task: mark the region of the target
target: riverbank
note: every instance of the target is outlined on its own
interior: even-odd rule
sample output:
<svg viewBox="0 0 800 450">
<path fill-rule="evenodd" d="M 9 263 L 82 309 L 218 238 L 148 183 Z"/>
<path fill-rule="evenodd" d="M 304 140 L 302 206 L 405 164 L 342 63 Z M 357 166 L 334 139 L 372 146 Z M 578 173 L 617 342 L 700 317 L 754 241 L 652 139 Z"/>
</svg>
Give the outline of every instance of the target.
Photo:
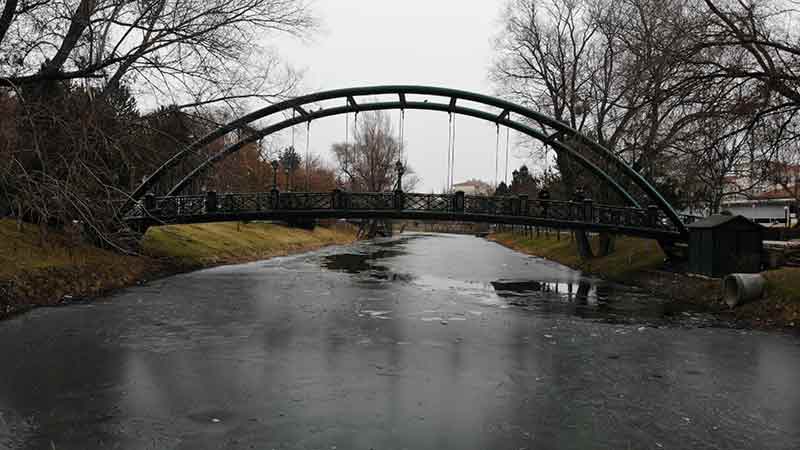
<svg viewBox="0 0 800 450">
<path fill-rule="evenodd" d="M 618 237 L 615 242 L 615 252 L 609 256 L 582 260 L 578 255 L 575 243 L 568 234 L 562 233 L 559 240 L 555 234 L 542 234 L 537 237 L 507 232 L 490 235 L 489 239 L 514 250 L 552 260 L 573 268 L 619 283 L 637 286 L 670 300 L 670 311 L 674 314 L 698 312 L 712 314 L 723 320 L 741 322 L 754 326 L 779 327 L 800 327 L 800 268 L 785 268 L 764 272 L 767 282 L 766 296 L 762 300 L 731 309 L 723 303 L 719 280 L 689 276 L 664 265 L 665 256 L 656 241 L 629 237 Z"/>
<path fill-rule="evenodd" d="M 217 265 L 240 263 L 314 250 L 329 245 L 348 244 L 356 239 L 355 231 L 348 227 L 317 227 L 314 231 L 310 231 L 263 223 L 224 223 L 157 227 L 149 229 L 142 243 L 142 256 L 129 256 L 83 244 L 66 234 L 50 231 L 43 235 L 37 227 L 24 223 L 20 231 L 15 221 L 0 219 L 0 318 L 39 306 L 51 306 L 85 300 L 106 294 L 114 290 L 158 277 Z"/>
</svg>

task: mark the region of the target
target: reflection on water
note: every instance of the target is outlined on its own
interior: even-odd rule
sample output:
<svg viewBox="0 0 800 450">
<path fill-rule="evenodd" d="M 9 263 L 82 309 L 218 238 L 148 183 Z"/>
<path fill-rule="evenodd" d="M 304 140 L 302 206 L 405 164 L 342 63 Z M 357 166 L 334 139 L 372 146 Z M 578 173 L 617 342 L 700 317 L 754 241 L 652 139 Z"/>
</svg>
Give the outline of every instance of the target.
<svg viewBox="0 0 800 450">
<path fill-rule="evenodd" d="M 643 291 L 584 276 L 577 272 L 572 276 L 562 280 L 540 279 L 501 279 L 489 282 L 460 280 L 454 277 L 442 277 L 430 274 L 431 269 L 415 273 L 407 271 L 415 268 L 396 262 L 404 257 L 410 257 L 408 246 L 426 235 L 411 235 L 396 239 L 383 240 L 359 246 L 358 251 L 329 254 L 322 258 L 321 264 L 325 269 L 356 275 L 355 281 L 371 284 L 382 281 L 401 281 L 436 290 L 455 290 L 459 295 L 478 297 L 483 305 L 490 304 L 494 300 L 497 305 L 529 309 L 546 313 L 565 314 L 579 317 L 613 321 L 643 319 L 649 320 L 660 319 L 667 314 L 662 301 Z M 474 266 L 459 260 L 447 262 L 451 265 L 464 265 L 467 270 Z M 436 237 L 447 243 L 448 237 Z M 550 263 L 538 259 L 538 264 Z M 479 260 L 470 264 L 480 264 Z M 534 275 L 538 271 L 530 270 Z"/>
<path fill-rule="evenodd" d="M 581 278 L 575 281 L 499 280 L 490 283 L 497 295 L 513 306 L 569 314 L 585 318 L 604 319 L 610 321 L 642 319 L 650 320 L 664 318 L 667 314 L 663 301 L 643 291 L 631 287 L 618 285 L 600 280 Z"/>
<path fill-rule="evenodd" d="M 501 280 L 490 283 L 499 296 L 508 299 L 509 303 L 521 304 L 527 299 L 534 299 L 544 295 L 549 298 L 560 297 L 578 303 L 596 305 L 601 302 L 607 303 L 613 288 L 606 284 L 598 284 L 582 279 L 574 283 L 570 282 L 518 281 L 511 281 Z"/>
<path fill-rule="evenodd" d="M 581 301 L 586 300 L 592 300 L 595 304 L 599 298 L 606 299 L 611 291 L 609 285 L 600 285 L 584 280 L 580 280 L 576 283 L 566 282 L 520 281 L 513 281 L 499 280 L 490 283 L 499 295 L 505 297 L 514 297 L 525 296 L 537 293 L 547 293 L 562 294 L 570 298 L 574 298 Z"/>
<path fill-rule="evenodd" d="M 356 275 L 364 275 L 374 280 L 401 281 L 411 281 L 414 277 L 408 273 L 393 271 L 385 265 L 378 263 L 379 261 L 404 255 L 403 245 L 416 237 L 411 236 L 400 239 L 384 240 L 373 243 L 364 252 L 352 253 L 337 253 L 324 256 L 321 262 L 322 267 L 331 270 Z"/>
<path fill-rule="evenodd" d="M 351 274 L 357 274 L 374 271 L 379 272 L 385 272 L 389 269 L 385 266 L 374 263 L 379 258 L 372 254 L 359 254 L 345 253 L 341 254 L 329 255 L 324 258 L 323 267 L 330 270 L 343 272 Z"/>
</svg>

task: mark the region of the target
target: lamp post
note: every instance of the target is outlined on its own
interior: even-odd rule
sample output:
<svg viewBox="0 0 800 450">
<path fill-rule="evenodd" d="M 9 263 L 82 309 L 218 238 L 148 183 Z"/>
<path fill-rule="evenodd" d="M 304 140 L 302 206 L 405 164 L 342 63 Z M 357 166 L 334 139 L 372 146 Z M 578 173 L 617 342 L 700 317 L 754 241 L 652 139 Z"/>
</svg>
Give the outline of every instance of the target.
<svg viewBox="0 0 800 450">
<path fill-rule="evenodd" d="M 396 191 L 398 192 L 402 192 L 402 176 L 403 176 L 405 172 L 405 168 L 401 161 L 398 160 L 395 165 L 395 169 L 397 173 L 397 180 Z"/>
<path fill-rule="evenodd" d="M 278 189 L 278 185 L 277 176 L 279 164 L 277 160 L 272 160 L 270 163 L 271 166 L 273 171 L 273 184 L 272 188 L 273 190 L 277 190 Z"/>
<path fill-rule="evenodd" d="M 287 192 L 291 192 L 290 173 L 290 169 L 287 167 L 285 167 L 284 170 L 286 182 L 286 188 Z"/>
</svg>

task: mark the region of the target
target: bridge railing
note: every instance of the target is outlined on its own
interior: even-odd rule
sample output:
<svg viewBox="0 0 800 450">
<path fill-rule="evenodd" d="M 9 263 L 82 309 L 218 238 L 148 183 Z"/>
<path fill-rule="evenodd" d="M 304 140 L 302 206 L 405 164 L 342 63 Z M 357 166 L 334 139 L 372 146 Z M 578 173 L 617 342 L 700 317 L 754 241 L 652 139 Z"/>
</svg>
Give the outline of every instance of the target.
<svg viewBox="0 0 800 450">
<path fill-rule="evenodd" d="M 217 200 L 217 206 L 216 211 L 212 208 L 206 208 L 207 213 L 221 211 L 228 212 L 238 212 L 263 211 L 272 209 L 272 196 L 268 193 L 254 193 L 240 194 L 220 194 Z"/>
<path fill-rule="evenodd" d="M 394 204 L 394 193 L 343 193 L 344 202 L 341 209 L 358 210 L 364 211 L 367 210 L 390 210 L 395 209 Z"/>
<path fill-rule="evenodd" d="M 460 192 L 453 194 L 426 194 L 395 192 L 373 193 L 350 193 L 337 190 L 325 193 L 305 192 L 281 192 L 273 191 L 261 193 L 233 193 L 217 194 L 211 191 L 204 195 L 165 197 L 147 196 L 128 213 L 128 219 L 147 218 L 171 222 L 179 221 L 181 217 L 219 214 L 234 215 L 243 213 L 338 210 L 365 211 L 398 211 L 491 216 L 517 216 L 571 223 L 588 223 L 622 227 L 676 231 L 674 226 L 662 211 L 656 207 L 634 208 L 594 203 L 591 199 L 576 201 L 530 199 L 526 196 L 467 196 Z M 689 224 L 696 217 L 685 217 Z"/>
<path fill-rule="evenodd" d="M 420 211 L 441 212 L 454 212 L 457 205 L 454 204 L 454 196 L 447 194 L 427 194 L 403 193 L 402 196 L 403 199 L 402 210 Z"/>
<path fill-rule="evenodd" d="M 205 196 L 192 196 L 162 197 L 155 198 L 153 205 L 145 205 L 144 208 L 149 214 L 160 217 L 178 217 L 190 215 L 201 214 L 205 212 Z"/>
<path fill-rule="evenodd" d="M 279 203 L 276 209 L 281 210 L 325 210 L 334 209 L 332 193 L 314 193 L 298 192 L 296 193 L 278 194 Z"/>
<path fill-rule="evenodd" d="M 513 205 L 510 197 L 502 196 L 465 196 L 465 212 L 475 214 L 504 215 L 512 215 L 513 211 Z"/>
</svg>

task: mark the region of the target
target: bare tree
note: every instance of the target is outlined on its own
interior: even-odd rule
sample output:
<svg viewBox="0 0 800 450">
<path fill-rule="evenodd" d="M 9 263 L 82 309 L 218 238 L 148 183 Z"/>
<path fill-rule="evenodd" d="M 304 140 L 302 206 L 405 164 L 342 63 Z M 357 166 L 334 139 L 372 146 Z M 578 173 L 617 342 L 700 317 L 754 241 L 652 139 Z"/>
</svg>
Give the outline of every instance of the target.
<svg viewBox="0 0 800 450">
<path fill-rule="evenodd" d="M 404 158 L 404 146 L 399 141 L 391 123 L 389 115 L 381 111 L 361 113 L 353 127 L 354 142 L 334 144 L 332 148 L 345 187 L 356 192 L 381 192 L 391 190 L 397 181 L 397 174 L 394 165 L 399 161 L 403 162 L 406 170 L 403 180 L 403 190 L 411 191 L 418 184 L 419 180 Z"/>
<path fill-rule="evenodd" d="M 505 14 L 506 27 L 497 42 L 498 59 L 491 74 L 501 91 L 578 129 L 621 157 L 659 189 L 676 207 L 682 204 L 682 192 L 702 190 L 715 198 L 709 203 L 718 203 L 720 196 L 711 195 L 708 186 L 726 177 L 734 167 L 742 167 L 743 162 L 766 158 L 776 147 L 764 142 L 764 121 L 748 107 L 759 95 L 751 86 L 735 78 L 717 76 L 720 67 L 741 59 L 741 48 L 708 45 L 705 36 L 713 35 L 719 26 L 705 14 L 698 14 L 702 0 L 594 0 L 510 0 Z M 560 181 L 568 192 L 588 182 L 567 155 L 557 155 L 556 162 Z M 595 188 L 591 194 L 602 199 L 609 198 L 609 192 Z M 613 175 L 615 168 L 594 161 Z"/>
<path fill-rule="evenodd" d="M 101 87 L 104 94 L 124 84 L 135 87 L 155 100 L 182 106 L 196 106 L 222 101 L 232 102 L 248 98 L 269 99 L 284 95 L 294 87 L 297 78 L 262 41 L 275 33 L 305 34 L 315 26 L 305 0 L 104 0 L 31 0 L 18 3 L 14 1 L 6 2 L 0 22 L 0 60 L 0 84 L 22 86 L 55 80 L 80 80 Z"/>
<path fill-rule="evenodd" d="M 117 208 L 129 189 L 168 155 L 206 131 L 209 124 L 201 123 L 180 110 L 195 107 L 195 118 L 205 116 L 209 105 L 221 103 L 233 111 L 246 99 L 272 100 L 286 96 L 295 86 L 299 77 L 284 65 L 265 40 L 277 34 L 307 35 L 316 25 L 305 0 L 26 0 L 5 2 L 0 17 L 0 98 L 12 113 L 10 137 L 0 156 L 0 189 L 4 203 L 18 218 L 56 226 L 80 220 L 97 240 L 116 246 L 115 232 L 121 229 Z M 253 178 L 263 178 L 264 161 L 256 147 L 250 160 L 241 159 L 239 169 L 258 170 Z M 136 100 L 160 106 L 152 113 L 141 116 Z"/>
<path fill-rule="evenodd" d="M 760 147 L 771 150 L 766 154 L 758 155 L 757 167 L 761 177 L 766 177 L 785 191 L 787 197 L 793 197 L 798 208 L 800 204 L 796 180 L 786 176 L 787 168 L 798 165 L 797 151 L 800 132 L 798 117 L 800 110 L 800 35 L 793 25 L 800 17 L 796 2 L 781 2 L 774 0 L 731 1 L 727 0 L 702 0 L 696 10 L 712 17 L 712 24 L 707 33 L 695 37 L 697 46 L 733 56 L 709 65 L 708 77 L 738 84 L 747 95 L 742 97 L 736 106 L 749 117 L 749 122 L 740 131 Z M 700 59 L 697 64 L 708 63 Z"/>
<path fill-rule="evenodd" d="M 614 111 L 615 101 L 627 94 L 627 88 L 620 83 L 620 72 L 616 69 L 617 57 L 616 46 L 603 34 L 604 28 L 592 15 L 592 4 L 587 0 L 546 1 L 528 0 L 509 0 L 504 14 L 505 28 L 496 41 L 498 56 L 492 72 L 492 78 L 503 93 L 532 108 L 542 111 L 578 130 L 587 131 L 593 127 L 590 120 L 594 119 L 594 134 L 598 140 L 605 140 L 607 126 Z M 575 162 L 567 154 L 557 153 L 555 162 L 566 191 L 570 194 L 582 184 Z M 592 252 L 585 233 L 578 232 L 579 253 L 584 256 L 591 256 Z M 629 119 L 620 117 L 619 122 L 624 125 Z M 542 151 L 537 142 L 532 151 Z"/>
</svg>

